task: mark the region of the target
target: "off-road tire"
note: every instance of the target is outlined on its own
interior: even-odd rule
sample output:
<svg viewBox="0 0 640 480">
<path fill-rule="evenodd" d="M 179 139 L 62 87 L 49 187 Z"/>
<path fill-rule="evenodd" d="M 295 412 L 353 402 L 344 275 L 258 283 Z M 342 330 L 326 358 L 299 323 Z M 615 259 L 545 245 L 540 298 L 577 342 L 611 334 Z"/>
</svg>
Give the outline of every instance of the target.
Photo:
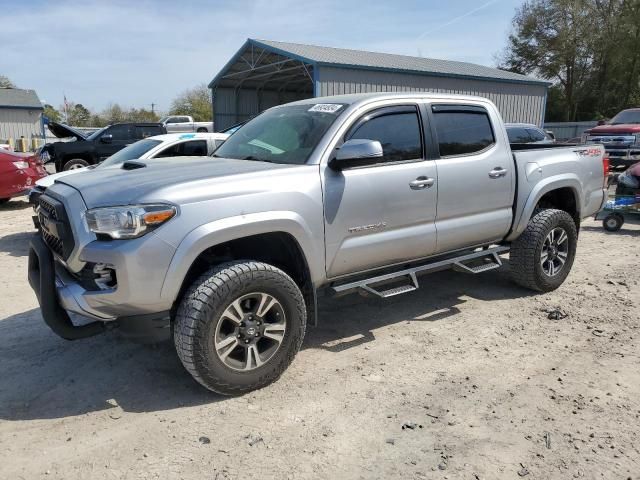
<svg viewBox="0 0 640 480">
<path fill-rule="evenodd" d="M 74 168 L 84 167 L 88 167 L 90 164 L 89 162 L 83 159 L 73 159 L 64 163 L 63 170 L 64 171 L 70 170 Z"/>
<path fill-rule="evenodd" d="M 511 245 L 509 262 L 511 277 L 516 284 L 529 289 L 541 292 L 547 292 L 555 290 L 564 282 L 570 271 L 575 257 L 577 241 L 577 230 L 573 219 L 567 212 L 555 209 L 543 209 L 536 212 L 529 222 L 525 230 Z M 552 277 L 544 273 L 540 260 L 543 247 L 548 234 L 557 227 L 563 228 L 567 234 L 569 243 L 568 256 L 562 270 L 556 275 Z"/>
<path fill-rule="evenodd" d="M 301 291 L 294 281 L 283 271 L 269 264 L 248 260 L 239 260 L 215 266 L 197 278 L 184 294 L 177 311 L 174 326 L 174 341 L 179 358 L 186 369 L 198 382 L 211 391 L 225 395 L 238 395 L 264 387 L 277 380 L 292 361 L 302 344 L 306 327 L 306 307 Z M 243 295 L 259 290 L 275 297 L 283 307 L 286 319 L 286 333 L 278 350 L 265 364 L 246 373 L 231 369 L 222 362 L 215 351 L 213 339 L 216 327 L 222 314 L 231 302 Z"/>
<path fill-rule="evenodd" d="M 615 232 L 619 231 L 622 227 L 624 223 L 624 218 L 621 214 L 613 213 L 603 219 L 603 227 L 606 231 L 611 232 Z"/>
</svg>

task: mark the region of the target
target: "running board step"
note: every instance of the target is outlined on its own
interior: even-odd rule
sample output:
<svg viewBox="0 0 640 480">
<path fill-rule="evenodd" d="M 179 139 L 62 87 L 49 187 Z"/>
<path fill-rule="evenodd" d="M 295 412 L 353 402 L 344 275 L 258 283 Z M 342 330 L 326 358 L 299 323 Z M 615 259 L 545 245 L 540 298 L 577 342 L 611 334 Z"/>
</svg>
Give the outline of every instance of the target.
<svg viewBox="0 0 640 480">
<path fill-rule="evenodd" d="M 392 288 L 386 290 L 380 291 L 371 286 L 372 285 L 364 284 L 361 287 L 363 290 L 373 294 L 382 298 L 387 298 L 409 292 L 417 290 L 419 287 L 417 279 L 415 273 L 410 273 L 408 274 L 411 284 L 403 285 Z"/>
<path fill-rule="evenodd" d="M 387 298 L 417 290 L 419 287 L 417 277 L 417 273 L 428 273 L 437 269 L 450 268 L 469 273 L 475 274 L 499 268 L 502 264 L 499 254 L 509 252 L 509 246 L 497 246 L 491 248 L 479 250 L 463 255 L 416 266 L 397 271 L 343 284 L 335 284 L 331 287 L 335 293 L 345 293 L 352 290 L 361 290 L 375 295 L 382 298 Z M 384 290 L 379 290 L 375 285 L 385 282 L 400 280 L 404 277 L 408 278 L 409 283 Z M 473 265 L 480 261 L 486 262 Z"/>
<path fill-rule="evenodd" d="M 484 261 L 489 260 L 491 261 L 475 265 L 466 265 L 461 262 L 455 262 L 453 268 L 455 270 L 475 274 L 485 272 L 491 270 L 496 269 L 502 266 L 502 262 L 500 258 L 497 253 L 493 253 L 490 257 L 483 257 Z"/>
</svg>

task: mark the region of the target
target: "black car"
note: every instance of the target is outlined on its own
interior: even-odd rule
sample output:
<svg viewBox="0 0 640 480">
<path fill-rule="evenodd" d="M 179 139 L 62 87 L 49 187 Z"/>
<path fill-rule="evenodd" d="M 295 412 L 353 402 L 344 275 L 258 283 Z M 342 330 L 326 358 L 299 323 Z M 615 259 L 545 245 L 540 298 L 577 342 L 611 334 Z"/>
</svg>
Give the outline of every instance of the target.
<svg viewBox="0 0 640 480">
<path fill-rule="evenodd" d="M 88 134 L 63 124 L 51 122 L 48 129 L 58 138 L 72 138 L 72 141 L 56 142 L 45 145 L 42 149 L 40 154 L 44 162 L 55 162 L 56 172 L 89 166 L 98 163 L 130 144 L 144 138 L 167 133 L 165 127 L 158 123 L 119 123 L 108 126 Z"/>
</svg>

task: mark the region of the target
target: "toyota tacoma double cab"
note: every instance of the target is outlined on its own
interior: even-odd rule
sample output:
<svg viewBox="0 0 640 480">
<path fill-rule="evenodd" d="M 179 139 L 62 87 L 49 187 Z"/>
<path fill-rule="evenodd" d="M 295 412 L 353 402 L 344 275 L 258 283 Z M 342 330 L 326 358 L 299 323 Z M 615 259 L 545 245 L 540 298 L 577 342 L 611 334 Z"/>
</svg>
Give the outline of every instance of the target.
<svg viewBox="0 0 640 480">
<path fill-rule="evenodd" d="M 40 198 L 37 212 L 41 229 L 30 243 L 29 280 L 37 295 L 44 320 L 62 338 L 79 339 L 114 328 L 139 341 L 158 341 L 172 338 L 185 369 L 206 388 L 222 394 L 238 394 L 266 386 L 281 376 L 301 346 L 309 318 L 316 322 L 318 293 L 358 291 L 386 299 L 419 288 L 419 275 L 448 268 L 475 274 L 499 267 L 505 253 L 516 284 L 544 293 L 561 286 L 574 263 L 580 220 L 597 212 L 605 201 L 605 163 L 602 146 L 510 145 L 504 125 L 494 104 L 482 98 L 424 93 L 389 94 L 375 93 L 310 99 L 271 108 L 244 125 L 214 153 L 218 160 L 182 159 L 169 166 L 130 160 L 117 169 L 98 169 L 58 179 Z M 90 318 L 81 322 L 70 314 Z"/>
</svg>

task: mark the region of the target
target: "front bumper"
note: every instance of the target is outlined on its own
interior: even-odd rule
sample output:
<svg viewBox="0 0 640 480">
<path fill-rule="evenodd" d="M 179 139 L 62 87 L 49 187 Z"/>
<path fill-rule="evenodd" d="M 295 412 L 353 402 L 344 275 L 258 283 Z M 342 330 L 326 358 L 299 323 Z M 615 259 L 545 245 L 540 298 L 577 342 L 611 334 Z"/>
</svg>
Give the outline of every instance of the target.
<svg viewBox="0 0 640 480">
<path fill-rule="evenodd" d="M 100 292 L 87 291 L 62 267 L 54 260 L 53 255 L 40 236 L 37 235 L 31 240 L 28 265 L 28 280 L 37 297 L 45 323 L 59 336 L 68 340 L 85 338 L 99 334 L 108 329 L 117 327 L 123 335 L 141 343 L 155 343 L 169 339 L 171 335 L 169 311 L 148 312 L 131 315 L 110 315 L 92 305 Z M 74 325 L 68 313 L 75 313 L 92 321 L 82 325 Z"/>
</svg>

